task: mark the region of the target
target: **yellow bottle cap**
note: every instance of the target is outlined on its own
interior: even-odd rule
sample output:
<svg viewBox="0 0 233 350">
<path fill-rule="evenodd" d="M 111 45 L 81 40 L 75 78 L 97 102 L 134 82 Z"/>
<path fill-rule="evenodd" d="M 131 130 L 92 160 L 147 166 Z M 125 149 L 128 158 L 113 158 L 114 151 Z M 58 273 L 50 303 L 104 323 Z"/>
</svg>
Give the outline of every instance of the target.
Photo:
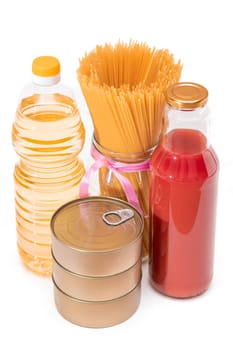
<svg viewBox="0 0 233 350">
<path fill-rule="evenodd" d="M 178 83 L 170 86 L 167 90 L 166 94 L 166 98 L 168 105 L 169 105 L 176 108 L 195 108 L 203 106 L 206 104 L 208 97 L 208 91 L 206 88 L 199 84 L 188 82 L 181 82 L 183 83 Z"/>
<path fill-rule="evenodd" d="M 58 59 L 52 56 L 42 56 L 35 58 L 32 63 L 32 73 L 37 76 L 44 77 L 52 77 L 58 75 L 60 72 L 60 63 Z"/>
</svg>

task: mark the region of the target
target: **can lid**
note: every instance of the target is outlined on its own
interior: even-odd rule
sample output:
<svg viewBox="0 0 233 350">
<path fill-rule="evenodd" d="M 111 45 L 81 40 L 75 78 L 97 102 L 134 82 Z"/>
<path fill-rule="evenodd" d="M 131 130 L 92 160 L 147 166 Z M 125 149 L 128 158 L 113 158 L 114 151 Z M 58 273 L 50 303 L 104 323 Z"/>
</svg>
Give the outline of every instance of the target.
<svg viewBox="0 0 233 350">
<path fill-rule="evenodd" d="M 88 197 L 70 202 L 58 209 L 51 220 L 51 226 L 53 235 L 63 244 L 79 251 L 109 251 L 119 249 L 124 246 L 133 242 L 142 234 L 143 224 L 143 220 L 141 215 L 135 208 L 125 201 L 109 197 Z"/>
<path fill-rule="evenodd" d="M 35 75 L 42 77 L 50 77 L 58 75 L 60 72 L 60 64 L 59 60 L 55 57 L 51 56 L 41 56 L 36 58 L 35 58 L 32 63 L 32 73 Z"/>
<path fill-rule="evenodd" d="M 203 86 L 199 84 L 190 82 L 182 82 L 170 86 L 167 90 L 166 93 L 166 98 L 168 105 L 178 108 L 194 108 L 201 107 L 205 105 L 208 99 L 208 90 Z"/>
</svg>

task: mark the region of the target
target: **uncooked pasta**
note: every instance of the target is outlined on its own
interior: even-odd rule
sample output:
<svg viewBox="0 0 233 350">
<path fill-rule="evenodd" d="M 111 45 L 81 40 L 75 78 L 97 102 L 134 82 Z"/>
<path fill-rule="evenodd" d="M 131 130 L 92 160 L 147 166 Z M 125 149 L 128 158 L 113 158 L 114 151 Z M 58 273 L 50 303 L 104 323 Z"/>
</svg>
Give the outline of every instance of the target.
<svg viewBox="0 0 233 350">
<path fill-rule="evenodd" d="M 91 52 L 81 59 L 78 71 L 78 78 L 94 125 L 94 137 L 99 151 L 107 157 L 126 163 L 139 162 L 149 157 L 154 147 L 158 144 L 164 128 L 164 121 L 165 91 L 170 85 L 179 81 L 182 67 L 179 60 L 176 64 L 173 56 L 168 50 L 151 48 L 145 43 L 139 43 L 131 41 L 127 44 L 120 42 L 114 46 L 109 44 L 98 46 Z M 149 247 L 148 228 L 149 222 L 148 218 L 149 194 L 149 170 L 140 172 L 123 172 L 122 174 L 129 179 L 138 197 L 139 202 L 144 213 L 145 221 L 143 255 L 147 256 Z M 100 194 L 127 199 L 121 184 L 108 167 L 103 167 L 99 172 Z"/>
</svg>

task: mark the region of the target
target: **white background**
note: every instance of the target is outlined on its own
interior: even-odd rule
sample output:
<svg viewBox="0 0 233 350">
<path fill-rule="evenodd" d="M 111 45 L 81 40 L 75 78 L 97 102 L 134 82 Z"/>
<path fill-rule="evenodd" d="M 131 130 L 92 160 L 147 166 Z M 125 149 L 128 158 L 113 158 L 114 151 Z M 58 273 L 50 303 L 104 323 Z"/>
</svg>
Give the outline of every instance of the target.
<svg viewBox="0 0 233 350">
<path fill-rule="evenodd" d="M 149 348 L 158 349 L 233 349 L 232 323 L 233 303 L 233 234 L 232 229 L 233 209 L 232 205 L 233 189 L 233 115 L 232 111 L 233 81 L 232 64 L 233 66 L 232 41 L 233 25 L 231 5 L 233 1 L 177 0 L 110 1 L 32 0 L 0 0 L 0 206 L 0 349 L 103 349 Z M 63 80 L 74 88 L 77 93 L 79 109 L 86 127 L 87 136 L 83 158 L 88 154 L 92 129 L 89 116 L 76 79 L 76 72 L 80 58 L 97 44 L 114 43 L 119 39 L 127 41 L 131 38 L 159 48 L 168 48 L 176 57 L 181 59 L 184 65 L 182 79 L 200 83 L 208 88 L 210 95 L 209 104 L 212 111 L 212 143 L 219 156 L 221 165 L 216 238 L 215 271 L 213 282 L 208 292 L 194 299 L 179 301 L 159 295 L 148 284 L 147 266 L 143 267 L 142 295 L 140 306 L 136 314 L 127 321 L 115 327 L 104 329 L 87 329 L 76 326 L 66 321 L 57 313 L 53 300 L 52 284 L 50 280 L 34 275 L 23 268 L 17 255 L 14 210 L 14 197 L 13 170 L 16 157 L 11 144 L 11 129 L 20 91 L 24 84 L 30 80 L 31 60 L 38 55 L 48 54 L 57 56 L 61 63 Z"/>
</svg>

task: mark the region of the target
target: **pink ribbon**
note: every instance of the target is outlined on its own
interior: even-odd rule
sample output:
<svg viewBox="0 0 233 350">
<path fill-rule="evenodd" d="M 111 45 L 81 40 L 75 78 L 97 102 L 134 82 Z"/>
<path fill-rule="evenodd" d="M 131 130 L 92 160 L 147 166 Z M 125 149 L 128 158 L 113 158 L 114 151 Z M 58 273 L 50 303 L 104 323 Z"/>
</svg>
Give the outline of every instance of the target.
<svg viewBox="0 0 233 350">
<path fill-rule="evenodd" d="M 106 167 L 111 170 L 116 177 L 119 181 L 125 193 L 128 202 L 134 206 L 142 213 L 143 213 L 139 203 L 138 198 L 130 181 L 124 176 L 119 173 L 123 172 L 127 173 L 143 171 L 149 170 L 149 159 L 146 159 L 145 161 L 137 163 L 125 163 L 112 160 L 107 158 L 96 150 L 96 148 L 92 147 L 91 154 L 95 161 L 90 167 L 84 176 L 81 182 L 80 187 L 80 197 L 87 197 L 89 193 L 88 194 L 88 189 L 91 176 L 99 169 L 103 167 Z"/>
</svg>

